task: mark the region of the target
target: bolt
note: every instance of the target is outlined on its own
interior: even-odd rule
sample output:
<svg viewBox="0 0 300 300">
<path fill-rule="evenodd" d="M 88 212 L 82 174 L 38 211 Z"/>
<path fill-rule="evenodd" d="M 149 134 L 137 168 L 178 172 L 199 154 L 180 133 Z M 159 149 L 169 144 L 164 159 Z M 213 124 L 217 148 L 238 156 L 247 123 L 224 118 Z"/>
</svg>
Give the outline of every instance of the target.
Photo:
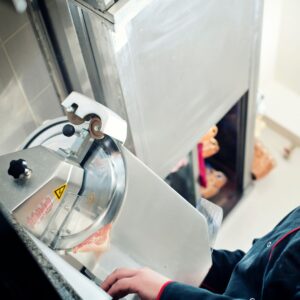
<svg viewBox="0 0 300 300">
<path fill-rule="evenodd" d="M 94 131 L 99 132 L 101 131 L 101 127 L 98 125 L 96 125 L 93 127 Z"/>
<path fill-rule="evenodd" d="M 66 111 L 69 113 L 73 113 L 75 111 L 74 107 L 70 106 L 66 108 Z"/>
</svg>

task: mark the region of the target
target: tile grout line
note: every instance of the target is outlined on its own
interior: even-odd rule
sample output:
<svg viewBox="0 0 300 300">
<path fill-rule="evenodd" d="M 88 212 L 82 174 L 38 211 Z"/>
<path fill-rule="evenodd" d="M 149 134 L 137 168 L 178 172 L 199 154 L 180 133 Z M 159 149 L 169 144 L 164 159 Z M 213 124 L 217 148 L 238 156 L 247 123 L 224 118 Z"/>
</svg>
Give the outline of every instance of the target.
<svg viewBox="0 0 300 300">
<path fill-rule="evenodd" d="M 38 93 L 32 100 L 33 101 L 30 101 L 32 104 L 36 101 L 38 97 L 42 95 L 50 86 L 51 88 L 51 82 L 46 86 L 39 92 Z"/>
<path fill-rule="evenodd" d="M 14 37 L 26 27 L 29 23 L 29 21 L 27 21 L 19 28 L 7 38 L 1 42 L 3 42 L 3 46 L 4 45 L 10 40 Z"/>
<path fill-rule="evenodd" d="M 2 48 L 10 66 L 14 76 L 20 89 L 23 96 L 25 100 L 25 102 L 34 121 L 36 126 L 39 126 L 39 123 L 33 112 L 32 107 L 31 109 L 30 103 L 22 86 L 19 80 L 16 72 L 14 68 L 10 58 L 5 47 L 3 45 Z"/>
</svg>

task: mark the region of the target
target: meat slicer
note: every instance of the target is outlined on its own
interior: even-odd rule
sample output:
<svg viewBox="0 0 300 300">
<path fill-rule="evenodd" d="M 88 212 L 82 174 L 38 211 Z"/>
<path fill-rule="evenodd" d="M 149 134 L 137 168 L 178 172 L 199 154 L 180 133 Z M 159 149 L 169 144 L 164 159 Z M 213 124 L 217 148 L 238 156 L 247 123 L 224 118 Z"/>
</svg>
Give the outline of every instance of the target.
<svg viewBox="0 0 300 300">
<path fill-rule="evenodd" d="M 102 280 L 116 268 L 147 266 L 175 280 L 199 286 L 211 266 L 211 255 L 206 218 L 188 203 L 124 146 L 127 132 L 127 123 L 106 107 L 76 92 L 72 92 L 62 103 L 68 116 L 56 119 L 37 129 L 24 143 L 21 150 L 0 157 L 0 186 L 4 205 L 19 223 L 47 246 L 56 251 L 70 263 L 78 264 L 86 269 L 92 278 Z"/>
</svg>

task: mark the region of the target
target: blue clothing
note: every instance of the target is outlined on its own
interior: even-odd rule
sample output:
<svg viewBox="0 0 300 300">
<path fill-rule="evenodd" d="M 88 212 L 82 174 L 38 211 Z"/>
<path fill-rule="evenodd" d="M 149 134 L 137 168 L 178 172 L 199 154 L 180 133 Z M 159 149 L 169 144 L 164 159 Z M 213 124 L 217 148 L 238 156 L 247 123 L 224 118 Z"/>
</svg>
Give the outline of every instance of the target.
<svg viewBox="0 0 300 300">
<path fill-rule="evenodd" d="M 245 254 L 241 251 L 230 252 L 228 251 L 213 251 L 213 265 L 200 288 L 193 287 L 176 282 L 172 282 L 166 286 L 161 295 L 160 300 L 242 300 L 272 300 L 277 299 L 286 300 L 290 299 L 293 300 L 300 299 L 300 206 L 282 220 L 272 231 L 262 238 L 255 240 L 251 249 Z"/>
</svg>

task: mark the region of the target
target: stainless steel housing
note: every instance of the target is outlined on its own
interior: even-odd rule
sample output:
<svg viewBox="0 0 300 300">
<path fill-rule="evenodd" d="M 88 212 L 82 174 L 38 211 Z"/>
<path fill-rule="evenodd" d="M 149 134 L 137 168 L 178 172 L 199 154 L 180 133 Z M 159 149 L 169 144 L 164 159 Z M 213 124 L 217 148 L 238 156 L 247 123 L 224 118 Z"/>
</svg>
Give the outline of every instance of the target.
<svg viewBox="0 0 300 300">
<path fill-rule="evenodd" d="M 121 154 L 110 151 L 112 159 L 116 154 L 118 159 L 114 160 L 114 167 L 117 172 L 121 171 L 121 185 L 119 197 L 113 200 L 118 206 L 122 202 L 120 209 L 115 213 L 115 217 L 110 235 L 110 249 L 100 256 L 91 252 L 68 252 L 66 257 L 71 257 L 84 266 L 101 281 L 112 271 L 120 266 L 133 267 L 148 266 L 172 278 L 191 284 L 198 285 L 204 278 L 211 264 L 210 251 L 206 219 L 152 171 L 139 160 L 122 145 L 113 143 L 110 138 L 108 143 L 100 140 L 101 144 L 113 149 L 117 146 Z M 61 135 L 61 129 L 65 122 L 61 119 L 48 124 L 47 127 L 42 127 L 33 134 L 23 146 L 27 147 L 36 146 L 39 142 L 55 150 L 72 142 Z M 100 169 L 94 164 L 87 163 L 94 176 L 98 174 L 104 176 L 104 181 L 99 181 L 100 185 L 111 186 L 108 176 L 114 176 L 115 172 L 110 172 L 108 168 Z M 91 178 L 91 182 L 86 187 L 86 191 L 94 191 L 98 182 Z M 76 224 L 76 217 L 77 211 L 73 209 L 74 215 L 70 216 L 70 224 Z M 108 211 L 103 211 L 102 225 L 107 223 Z M 126 186 L 123 194 L 122 173 L 126 178 Z M 125 171 L 117 167 L 121 162 L 125 167 Z M 64 236 L 64 231 L 67 227 L 67 222 L 59 236 Z M 105 176 L 102 171 L 109 171 Z M 64 246 L 62 238 L 60 242 Z M 97 146 L 95 150 L 98 153 Z"/>
<path fill-rule="evenodd" d="M 94 140 L 81 164 L 81 170 L 82 174 L 77 192 L 68 189 L 66 193 L 72 197 L 74 201 L 71 203 L 62 203 L 60 208 L 64 211 L 68 211 L 68 215 L 63 215 L 64 219 L 59 222 L 60 226 L 54 228 L 48 227 L 42 239 L 47 244 L 55 249 L 70 249 L 87 238 L 98 229 L 113 221 L 119 211 L 125 193 L 126 177 L 126 171 L 119 143 L 107 136 L 103 139 L 99 140 Z M 61 148 L 68 148 L 78 137 L 75 136 L 67 137 L 62 134 L 62 129 L 68 122 L 65 118 L 61 118 L 53 122 L 39 128 L 29 137 L 22 147 L 26 149 L 32 148 L 36 149 L 37 145 L 41 144 L 46 147 L 59 152 Z M 42 155 L 46 160 L 49 157 L 42 153 L 38 152 L 35 156 L 36 164 L 43 164 L 40 160 Z M 57 166 L 49 161 L 48 163 L 54 168 Z M 80 130 L 83 126 L 79 126 L 77 133 L 78 135 Z M 21 151 L 20 155 L 22 156 L 27 151 Z M 19 210 L 24 214 L 24 207 Z M 21 195 L 15 198 L 20 199 Z M 52 236 L 55 232 L 55 238 Z M 15 152 L 12 156 L 16 156 Z"/>
</svg>

